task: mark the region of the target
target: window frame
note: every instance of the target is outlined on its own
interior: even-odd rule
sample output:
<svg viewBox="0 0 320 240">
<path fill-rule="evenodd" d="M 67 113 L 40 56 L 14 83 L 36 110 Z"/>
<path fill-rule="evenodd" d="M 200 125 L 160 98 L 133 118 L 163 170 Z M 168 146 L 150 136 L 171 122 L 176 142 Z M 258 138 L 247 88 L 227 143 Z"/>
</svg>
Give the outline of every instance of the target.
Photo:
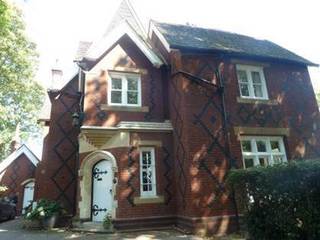
<svg viewBox="0 0 320 240">
<path fill-rule="evenodd" d="M 264 75 L 264 71 L 262 66 L 254 66 L 250 65 L 236 64 L 236 73 L 240 95 L 241 98 L 252 99 L 264 100 L 268 100 L 269 98 L 268 93 L 265 76 Z M 245 71 L 247 76 L 248 86 L 249 96 L 243 96 L 241 90 L 241 84 L 240 80 L 238 76 L 238 73 L 239 69 L 241 71 Z M 261 85 L 262 97 L 256 97 L 254 93 L 254 85 L 252 77 L 252 72 L 258 72 L 260 77 L 261 83 Z"/>
<path fill-rule="evenodd" d="M 117 106 L 136 107 L 141 107 L 141 100 L 142 96 L 141 89 L 141 78 L 140 74 L 129 73 L 109 72 L 108 84 L 107 88 L 108 95 L 107 99 L 109 107 L 110 106 Z M 137 101 L 138 100 L 137 104 L 129 104 L 128 101 L 127 93 L 134 90 L 128 90 L 128 78 L 130 78 L 131 77 L 136 78 L 138 83 L 137 90 L 138 97 Z M 120 91 L 121 93 L 121 103 L 113 103 L 111 102 L 112 84 L 112 80 L 113 78 L 117 78 L 121 79 L 121 81 L 122 87 Z"/>
<path fill-rule="evenodd" d="M 276 163 L 274 161 L 274 156 L 281 156 L 283 160 L 282 159 L 282 164 L 283 162 L 287 162 L 287 158 L 286 153 L 283 137 L 279 136 L 240 136 L 240 142 L 242 155 L 243 165 L 244 168 L 247 168 L 245 164 L 245 159 L 250 157 L 253 158 L 254 163 L 253 167 L 260 166 L 259 159 L 259 157 L 268 157 L 269 162 L 267 166 L 270 166 Z M 266 144 L 266 152 L 259 152 L 257 148 L 257 141 L 264 141 Z M 250 141 L 251 152 L 244 152 L 243 149 L 242 142 L 244 141 Z M 271 143 L 271 141 L 277 141 L 279 144 L 280 151 L 278 152 L 272 152 Z"/>
<path fill-rule="evenodd" d="M 155 163 L 156 165 L 155 158 L 155 148 L 153 147 L 140 147 L 139 152 L 139 158 L 140 178 L 140 196 L 143 198 L 149 198 L 156 197 L 157 195 L 157 187 L 156 174 L 156 170 Z M 152 190 L 150 191 L 143 191 L 143 167 L 142 169 L 143 164 L 142 153 L 147 151 L 151 153 L 151 163 L 152 179 L 151 183 L 152 187 Z"/>
</svg>

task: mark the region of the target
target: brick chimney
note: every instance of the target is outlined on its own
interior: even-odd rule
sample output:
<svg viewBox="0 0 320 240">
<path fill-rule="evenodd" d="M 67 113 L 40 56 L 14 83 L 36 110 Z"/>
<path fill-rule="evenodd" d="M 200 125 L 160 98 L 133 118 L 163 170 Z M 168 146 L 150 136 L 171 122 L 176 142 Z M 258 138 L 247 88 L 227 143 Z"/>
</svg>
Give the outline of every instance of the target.
<svg viewBox="0 0 320 240">
<path fill-rule="evenodd" d="M 51 72 L 52 75 L 51 84 L 49 88 L 52 89 L 60 89 L 62 87 L 63 81 L 62 83 L 63 72 L 60 67 L 58 62 L 59 62 L 57 58 L 55 65 L 52 67 Z"/>
<path fill-rule="evenodd" d="M 16 127 L 15 135 L 11 142 L 10 147 L 10 151 L 11 153 L 18 149 L 21 145 L 20 132 L 20 123 L 18 123 Z"/>
</svg>

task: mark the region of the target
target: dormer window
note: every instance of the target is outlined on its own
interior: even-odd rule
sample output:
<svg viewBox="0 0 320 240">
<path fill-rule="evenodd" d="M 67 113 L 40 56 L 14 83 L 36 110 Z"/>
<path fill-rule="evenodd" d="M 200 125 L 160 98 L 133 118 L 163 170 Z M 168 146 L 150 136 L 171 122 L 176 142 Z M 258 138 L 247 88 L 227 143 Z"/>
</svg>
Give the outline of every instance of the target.
<svg viewBox="0 0 320 240">
<path fill-rule="evenodd" d="M 108 104 L 118 106 L 141 106 L 141 82 L 140 75 L 136 74 L 120 73 L 110 73 L 110 76 L 108 84 Z"/>
<path fill-rule="evenodd" d="M 263 68 L 258 66 L 242 65 L 236 65 L 237 72 L 237 76 L 239 85 L 240 94 L 242 98 L 261 99 L 268 99 L 268 95 L 266 85 L 265 76 L 264 78 Z"/>
</svg>

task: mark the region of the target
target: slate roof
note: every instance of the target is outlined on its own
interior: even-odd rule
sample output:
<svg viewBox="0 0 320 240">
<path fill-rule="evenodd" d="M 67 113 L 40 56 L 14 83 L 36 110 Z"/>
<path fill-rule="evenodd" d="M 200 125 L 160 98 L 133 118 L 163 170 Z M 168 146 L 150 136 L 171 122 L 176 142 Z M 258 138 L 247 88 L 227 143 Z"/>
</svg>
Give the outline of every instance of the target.
<svg viewBox="0 0 320 240">
<path fill-rule="evenodd" d="M 284 60 L 298 63 L 311 66 L 317 66 L 317 65 L 306 59 L 268 40 L 260 40 L 247 36 L 234 33 L 204 28 L 182 25 L 163 23 L 152 21 L 167 41 L 171 48 L 187 48 L 212 51 L 224 52 L 247 56 L 269 58 L 279 60 Z"/>
</svg>

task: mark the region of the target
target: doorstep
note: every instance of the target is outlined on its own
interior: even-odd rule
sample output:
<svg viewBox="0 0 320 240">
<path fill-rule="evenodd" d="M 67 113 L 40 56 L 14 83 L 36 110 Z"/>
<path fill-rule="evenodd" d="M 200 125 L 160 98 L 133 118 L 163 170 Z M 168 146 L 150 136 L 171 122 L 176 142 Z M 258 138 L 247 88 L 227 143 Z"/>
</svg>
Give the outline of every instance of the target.
<svg viewBox="0 0 320 240">
<path fill-rule="evenodd" d="M 96 233 L 114 233 L 114 230 L 112 229 L 105 229 L 103 226 L 102 222 L 76 222 L 78 223 L 73 223 L 73 227 L 70 230 L 74 232 L 79 232 Z"/>
</svg>

